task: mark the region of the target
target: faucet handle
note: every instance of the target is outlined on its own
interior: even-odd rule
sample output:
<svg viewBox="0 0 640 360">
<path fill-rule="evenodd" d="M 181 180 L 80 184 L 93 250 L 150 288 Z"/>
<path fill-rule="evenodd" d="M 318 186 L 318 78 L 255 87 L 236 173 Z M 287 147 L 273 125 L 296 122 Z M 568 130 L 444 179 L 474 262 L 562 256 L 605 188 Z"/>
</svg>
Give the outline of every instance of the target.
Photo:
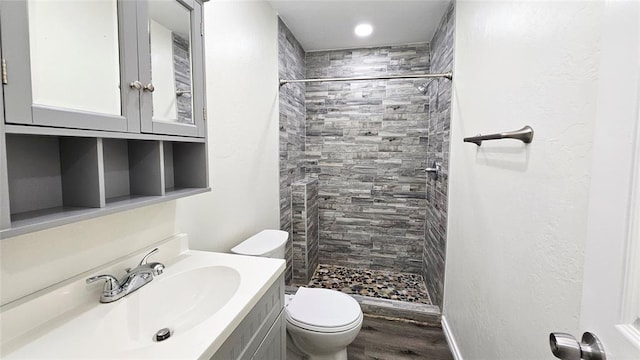
<svg viewBox="0 0 640 360">
<path fill-rule="evenodd" d="M 143 265 L 147 264 L 147 261 L 150 256 L 158 252 L 159 250 L 159 248 L 156 248 L 152 250 L 143 257 L 139 264 L 139 266 L 143 266 Z"/>
<path fill-rule="evenodd" d="M 156 264 L 153 268 L 154 274 L 155 276 L 163 274 L 165 266 L 163 265 L 165 264 L 157 263 Z"/>
<path fill-rule="evenodd" d="M 104 290 L 107 291 L 111 291 L 116 290 L 120 288 L 120 284 L 116 278 L 110 275 L 99 275 L 97 276 L 91 277 L 86 279 L 86 283 L 89 284 L 99 280 L 106 280 L 106 282 L 104 286 Z"/>
</svg>

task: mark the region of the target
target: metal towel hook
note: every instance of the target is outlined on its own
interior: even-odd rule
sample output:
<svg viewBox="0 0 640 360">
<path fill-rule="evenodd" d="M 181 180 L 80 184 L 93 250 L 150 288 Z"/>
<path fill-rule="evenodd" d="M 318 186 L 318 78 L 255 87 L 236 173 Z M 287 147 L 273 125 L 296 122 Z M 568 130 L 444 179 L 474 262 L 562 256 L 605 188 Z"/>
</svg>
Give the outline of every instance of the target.
<svg viewBox="0 0 640 360">
<path fill-rule="evenodd" d="M 473 137 L 469 137 L 463 138 L 464 142 L 469 142 L 474 143 L 479 146 L 481 146 L 482 142 L 486 140 L 509 139 L 516 139 L 521 141 L 526 144 L 531 143 L 533 138 L 534 130 L 528 124 L 521 129 L 509 132 L 498 133 L 494 134 L 486 135 L 480 135 Z"/>
</svg>

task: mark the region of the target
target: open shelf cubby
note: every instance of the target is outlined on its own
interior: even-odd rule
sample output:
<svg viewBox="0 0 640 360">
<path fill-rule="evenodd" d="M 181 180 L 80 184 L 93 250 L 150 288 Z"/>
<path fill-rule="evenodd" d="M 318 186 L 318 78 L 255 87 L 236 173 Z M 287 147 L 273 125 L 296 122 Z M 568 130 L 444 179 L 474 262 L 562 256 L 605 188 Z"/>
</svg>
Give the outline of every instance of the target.
<svg viewBox="0 0 640 360">
<path fill-rule="evenodd" d="M 115 139 L 102 139 L 104 161 L 105 191 L 106 204 L 125 202 L 151 196 L 163 196 L 161 177 L 162 168 L 161 157 L 161 141 Z"/>
<path fill-rule="evenodd" d="M 194 189 L 207 187 L 207 174 L 206 147 L 204 143 L 192 143 L 163 141 L 164 165 L 164 189 L 166 194 L 178 193 Z"/>
<path fill-rule="evenodd" d="M 26 134 L 6 134 L 6 148 L 8 192 L 0 194 L 3 203 L 0 209 L 2 217 L 11 221 L 0 226 L 0 238 L 5 238 L 78 221 L 209 191 L 207 175 L 206 144 L 200 141 L 192 142 L 182 140 L 109 138 Z M 9 200 L 6 207 L 5 198 Z"/>
<path fill-rule="evenodd" d="M 99 152 L 97 138 L 43 136 L 12 134 L 7 134 L 6 141 L 10 212 L 12 227 L 28 226 L 33 222 L 45 222 L 76 215 L 103 206 L 100 187 Z"/>
</svg>

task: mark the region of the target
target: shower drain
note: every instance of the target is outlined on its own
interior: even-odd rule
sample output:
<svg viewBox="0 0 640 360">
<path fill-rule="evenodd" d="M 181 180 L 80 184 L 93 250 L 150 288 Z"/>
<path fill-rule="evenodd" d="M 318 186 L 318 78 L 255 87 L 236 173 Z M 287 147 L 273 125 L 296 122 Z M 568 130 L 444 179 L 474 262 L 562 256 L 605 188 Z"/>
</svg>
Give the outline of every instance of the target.
<svg viewBox="0 0 640 360">
<path fill-rule="evenodd" d="M 165 340 L 169 338 L 172 334 L 170 329 L 168 328 L 162 328 L 155 333 L 154 337 L 155 341 L 160 342 Z"/>
</svg>

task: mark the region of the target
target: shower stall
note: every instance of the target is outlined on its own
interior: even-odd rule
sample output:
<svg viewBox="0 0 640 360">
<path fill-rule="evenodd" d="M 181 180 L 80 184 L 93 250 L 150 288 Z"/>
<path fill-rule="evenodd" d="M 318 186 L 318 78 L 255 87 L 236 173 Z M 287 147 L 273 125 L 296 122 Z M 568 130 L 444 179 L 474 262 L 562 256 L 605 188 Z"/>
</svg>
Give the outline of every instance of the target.
<svg viewBox="0 0 640 360">
<path fill-rule="evenodd" d="M 369 301 L 380 299 L 394 303 L 422 304 L 432 309 L 441 305 L 444 270 L 444 244 L 446 233 L 446 200 L 453 35 L 451 8 L 445 15 L 432 41 L 428 43 L 357 49 L 305 52 L 283 22 L 279 21 L 280 97 L 280 201 L 281 229 L 289 231 L 291 240 L 287 250 L 287 280 L 289 284 L 337 289 Z"/>
</svg>

